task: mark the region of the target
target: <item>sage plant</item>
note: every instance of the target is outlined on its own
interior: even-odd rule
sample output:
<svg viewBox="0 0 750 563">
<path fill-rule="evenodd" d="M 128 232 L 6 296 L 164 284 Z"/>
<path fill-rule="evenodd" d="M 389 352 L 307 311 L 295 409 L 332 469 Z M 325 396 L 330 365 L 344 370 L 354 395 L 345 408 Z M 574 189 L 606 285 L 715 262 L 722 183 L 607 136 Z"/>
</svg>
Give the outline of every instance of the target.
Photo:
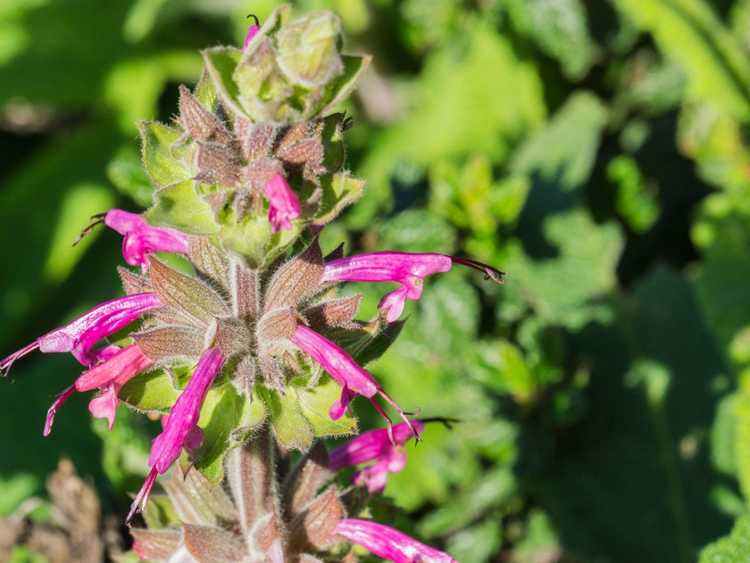
<svg viewBox="0 0 750 563">
<path fill-rule="evenodd" d="M 321 230 L 361 195 L 365 184 L 345 169 L 344 135 L 352 120 L 334 110 L 352 90 L 370 58 L 341 53 L 340 21 L 328 11 L 293 19 L 288 6 L 277 9 L 262 26 L 251 25 L 243 47 L 219 47 L 203 50 L 204 71 L 194 91 L 180 86 L 179 114 L 171 124 L 144 122 L 140 127 L 144 167 L 154 186 L 153 205 L 143 214 L 114 209 L 95 217 L 83 236 L 101 223 L 122 235 L 124 267 L 118 268 L 124 293 L 41 337 L 0 361 L 0 369 L 7 373 L 15 361 L 36 350 L 45 353 L 70 352 L 85 371 L 53 401 L 44 424 L 44 435 L 50 434 L 55 416 L 71 393 L 97 391 L 89 405 L 90 413 L 114 425 L 118 404 L 162 417 L 163 430 L 152 442 L 146 479 L 132 505 L 128 520 L 143 511 L 150 528 L 134 528 L 135 552 L 152 560 L 207 561 L 356 561 L 350 545 L 357 544 L 383 558 L 402 562 L 453 561 L 450 557 L 382 524 L 367 520 L 366 494 L 382 492 L 388 473 L 400 470 L 407 462 L 401 446 L 424 430 L 424 422 L 412 419 L 361 364 L 383 353 L 394 337 L 406 300 L 420 299 L 425 278 L 451 269 L 456 263 L 473 267 L 498 283 L 504 274 L 474 260 L 440 254 L 380 252 L 344 257 L 341 247 L 325 257 L 317 239 Z M 399 287 L 382 297 L 379 314 L 368 322 L 355 319 L 361 296 L 338 296 L 337 285 L 348 282 L 393 283 Z M 357 424 L 348 407 L 357 396 L 368 400 L 386 424 L 334 450 L 329 461 L 322 438 L 356 433 Z M 149 499 L 160 475 L 162 484 L 177 520 L 161 522 L 149 514 Z M 374 461 L 355 475 L 353 486 L 339 487 L 333 478 L 340 468 Z M 308 452 L 293 467 L 292 451 Z M 394 427 L 389 410 L 402 420 Z"/>
</svg>

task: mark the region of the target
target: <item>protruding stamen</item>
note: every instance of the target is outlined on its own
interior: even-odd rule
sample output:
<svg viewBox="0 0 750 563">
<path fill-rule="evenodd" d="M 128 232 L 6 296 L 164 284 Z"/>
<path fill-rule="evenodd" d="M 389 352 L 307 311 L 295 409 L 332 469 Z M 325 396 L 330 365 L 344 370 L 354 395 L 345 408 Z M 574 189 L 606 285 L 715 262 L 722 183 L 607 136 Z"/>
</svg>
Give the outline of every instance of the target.
<svg viewBox="0 0 750 563">
<path fill-rule="evenodd" d="M 91 216 L 92 223 L 91 223 L 83 229 L 77 238 L 73 243 L 72 246 L 75 246 L 81 242 L 93 229 L 99 225 L 104 223 L 106 212 L 101 213 L 97 214 Z"/>
<path fill-rule="evenodd" d="M 485 279 L 489 280 L 490 279 L 496 283 L 500 284 L 504 284 L 505 273 L 487 264 L 469 258 L 465 258 L 450 256 L 451 260 L 455 263 L 467 266 L 471 268 L 475 269 L 484 273 Z"/>
<path fill-rule="evenodd" d="M 7 376 L 14 362 L 19 359 L 27 355 L 33 351 L 39 348 L 39 344 L 38 340 L 36 340 L 10 355 L 0 361 L 0 375 Z"/>
</svg>

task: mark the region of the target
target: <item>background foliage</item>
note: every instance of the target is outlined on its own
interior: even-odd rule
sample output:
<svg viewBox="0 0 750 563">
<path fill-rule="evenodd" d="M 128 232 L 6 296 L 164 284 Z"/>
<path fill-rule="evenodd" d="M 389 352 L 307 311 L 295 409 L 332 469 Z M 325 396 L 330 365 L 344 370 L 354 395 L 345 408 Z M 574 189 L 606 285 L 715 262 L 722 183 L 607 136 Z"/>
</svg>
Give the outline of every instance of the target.
<svg viewBox="0 0 750 563">
<path fill-rule="evenodd" d="M 353 49 L 375 54 L 375 68 L 348 109 L 355 117 L 348 165 L 368 182 L 365 197 L 324 235 L 329 248 L 345 239 L 351 251 L 389 248 L 469 254 L 509 271 L 507 286 L 497 288 L 459 270 L 429 282 L 422 301 L 411 307 L 400 340 L 371 368 L 406 408 L 462 419 L 452 430 L 431 426 L 422 444 L 410 448 L 408 469 L 390 480 L 382 507 L 401 506 L 402 527 L 449 550 L 462 563 L 585 561 L 733 562 L 746 560 L 750 542 L 750 157 L 750 0 L 299 0 L 299 8 L 331 8 L 340 12 Z M 150 187 L 138 164 L 137 119 L 168 118 L 176 110 L 177 84 L 198 78 L 198 48 L 242 40 L 249 10 L 264 18 L 276 3 L 194 0 L 6 0 L 0 6 L 0 276 L 0 349 L 9 351 L 116 291 L 117 236 L 103 230 L 74 248 L 69 245 L 92 214 L 116 205 L 135 210 L 150 199 Z M 48 441 L 41 438 L 43 415 L 54 394 L 69 384 L 78 369 L 69 357 L 24 360 L 0 390 L 0 513 L 9 514 L 42 489 L 45 477 L 65 454 L 96 484 L 108 512 L 122 512 L 143 474 L 149 437 L 148 422 L 122 413 L 113 433 L 90 421 L 83 396 L 71 398 Z M 379 296 L 368 287 L 364 314 L 373 312 Z"/>
</svg>

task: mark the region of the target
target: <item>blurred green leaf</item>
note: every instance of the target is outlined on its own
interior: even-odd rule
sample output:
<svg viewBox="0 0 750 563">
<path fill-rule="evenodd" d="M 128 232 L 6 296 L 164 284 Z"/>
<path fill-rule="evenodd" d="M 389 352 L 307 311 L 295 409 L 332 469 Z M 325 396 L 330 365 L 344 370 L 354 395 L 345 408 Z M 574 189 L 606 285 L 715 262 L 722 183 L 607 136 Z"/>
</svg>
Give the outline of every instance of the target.
<svg viewBox="0 0 750 563">
<path fill-rule="evenodd" d="M 707 546 L 700 554 L 699 563 L 742 563 L 747 561 L 747 557 L 750 552 L 750 517 L 744 516 L 735 523 L 730 535 L 715 542 Z"/>
</svg>

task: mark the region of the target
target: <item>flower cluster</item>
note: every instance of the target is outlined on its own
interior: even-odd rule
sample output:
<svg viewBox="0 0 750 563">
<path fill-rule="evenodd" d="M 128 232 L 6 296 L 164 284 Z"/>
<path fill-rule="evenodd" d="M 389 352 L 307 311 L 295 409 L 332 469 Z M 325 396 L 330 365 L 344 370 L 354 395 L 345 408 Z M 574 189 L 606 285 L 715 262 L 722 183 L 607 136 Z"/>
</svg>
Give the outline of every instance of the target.
<svg viewBox="0 0 750 563">
<path fill-rule="evenodd" d="M 346 96 L 368 59 L 339 54 L 339 20 L 328 12 L 290 21 L 288 8 L 281 8 L 262 26 L 251 25 L 242 49 L 222 48 L 203 52 L 206 69 L 194 92 L 181 86 L 176 126 L 148 123 L 142 125 L 144 165 L 155 186 L 154 205 L 142 215 L 115 208 L 96 217 L 84 234 L 101 222 L 121 235 L 124 267 L 118 268 L 125 296 L 112 299 L 0 360 L 0 370 L 6 374 L 17 360 L 36 350 L 45 353 L 70 352 L 85 368 L 82 374 L 53 401 L 44 424 L 44 436 L 50 434 L 56 412 L 73 392 L 97 391 L 88 406 L 92 415 L 114 424 L 119 402 L 162 416 L 163 431 L 152 441 L 148 474 L 127 518 L 144 509 L 158 476 L 166 473 L 184 453 L 197 462 L 209 437 L 199 421 L 209 393 L 239 396 L 245 405 L 261 406 L 251 427 L 226 428 L 211 446 L 228 456 L 236 445 L 256 442 L 258 428 L 285 448 L 306 446 L 313 438 L 330 434 L 329 425 L 318 431 L 314 421 L 344 419 L 355 397 L 364 396 L 386 421 L 386 427 L 365 433 L 333 451 L 323 474 L 328 475 L 344 467 L 374 462 L 357 473 L 353 481 L 373 492 L 383 491 L 388 473 L 402 470 L 405 463 L 404 443 L 424 430 L 424 421 L 411 419 L 356 356 L 401 316 L 407 300 L 419 300 L 427 277 L 451 270 L 456 263 L 476 269 L 501 284 L 503 272 L 471 259 L 435 253 L 377 252 L 344 257 L 340 249 L 324 257 L 316 233 L 359 195 L 362 185 L 343 169 L 342 136 L 351 121 L 330 109 Z M 360 544 L 379 556 L 396 561 L 453 561 L 450 557 L 377 523 L 343 517 L 337 495 L 325 497 L 321 510 L 332 511 L 324 541 L 309 547 L 278 530 L 292 530 L 295 520 L 283 527 L 280 513 L 245 537 L 226 544 L 283 561 L 283 553 L 326 549 L 333 537 Z M 361 296 L 337 297 L 337 285 L 349 282 L 388 283 L 398 286 L 381 299 L 378 317 L 367 322 L 355 319 Z M 174 401 L 162 407 L 144 406 L 128 388 L 146 384 L 161 377 L 175 393 Z M 136 552 L 156 559 L 147 531 L 136 533 Z M 323 412 L 307 412 L 293 400 L 297 393 L 320 394 L 303 406 L 307 410 L 323 405 Z M 191 551 L 188 528 L 173 543 Z M 321 395 L 328 381 L 338 388 L 336 396 Z M 393 426 L 387 408 L 393 409 L 403 421 Z M 316 503 L 321 496 L 312 490 L 306 500 Z M 239 515 L 244 525 L 257 516 Z M 243 436 L 234 444 L 225 436 Z M 275 491 L 266 491 L 274 505 Z M 231 462 L 226 471 L 232 482 Z"/>
</svg>

